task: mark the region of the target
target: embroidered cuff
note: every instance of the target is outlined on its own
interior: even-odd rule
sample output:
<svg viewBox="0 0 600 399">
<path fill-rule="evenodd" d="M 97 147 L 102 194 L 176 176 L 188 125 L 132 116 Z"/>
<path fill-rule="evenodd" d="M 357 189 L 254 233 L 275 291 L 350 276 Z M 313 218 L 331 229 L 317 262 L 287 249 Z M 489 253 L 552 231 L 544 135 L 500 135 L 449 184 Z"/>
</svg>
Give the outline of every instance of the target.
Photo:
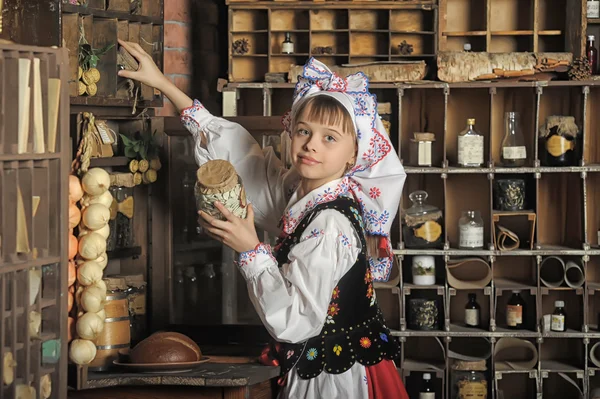
<svg viewBox="0 0 600 399">
<path fill-rule="evenodd" d="M 240 271 L 247 281 L 257 275 L 265 269 L 273 265 L 277 265 L 277 262 L 272 253 L 272 250 L 270 245 L 263 243 L 259 243 L 255 249 L 240 253 L 237 265 Z"/>
<path fill-rule="evenodd" d="M 206 123 L 206 119 L 211 115 L 205 108 L 200 101 L 196 100 L 193 101 L 193 105 L 181 111 L 180 119 L 185 128 L 196 138 L 199 133 L 201 132 L 203 127 Z"/>
</svg>

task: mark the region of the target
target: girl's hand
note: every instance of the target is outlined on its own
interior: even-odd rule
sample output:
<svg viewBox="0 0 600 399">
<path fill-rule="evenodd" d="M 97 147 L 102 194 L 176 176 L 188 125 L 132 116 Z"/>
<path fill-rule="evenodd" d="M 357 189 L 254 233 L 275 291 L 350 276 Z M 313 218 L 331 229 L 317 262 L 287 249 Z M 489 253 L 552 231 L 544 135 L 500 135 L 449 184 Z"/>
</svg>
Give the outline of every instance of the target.
<svg viewBox="0 0 600 399">
<path fill-rule="evenodd" d="M 242 219 L 234 215 L 219 202 L 215 202 L 215 207 L 224 215 L 227 220 L 223 221 L 215 218 L 202 211 L 198 212 L 200 216 L 199 221 L 204 229 L 208 232 L 210 236 L 228 246 L 239 253 L 254 250 L 260 242 L 258 238 L 254 224 L 254 212 L 251 204 L 248 205 L 247 215 L 246 219 Z"/>
<path fill-rule="evenodd" d="M 118 43 L 126 49 L 138 62 L 139 66 L 137 71 L 120 70 L 117 74 L 122 77 L 136 80 L 151 87 L 161 90 L 167 80 L 165 76 L 161 72 L 150 55 L 143 50 L 139 44 L 130 42 L 126 42 L 119 39 Z"/>
</svg>

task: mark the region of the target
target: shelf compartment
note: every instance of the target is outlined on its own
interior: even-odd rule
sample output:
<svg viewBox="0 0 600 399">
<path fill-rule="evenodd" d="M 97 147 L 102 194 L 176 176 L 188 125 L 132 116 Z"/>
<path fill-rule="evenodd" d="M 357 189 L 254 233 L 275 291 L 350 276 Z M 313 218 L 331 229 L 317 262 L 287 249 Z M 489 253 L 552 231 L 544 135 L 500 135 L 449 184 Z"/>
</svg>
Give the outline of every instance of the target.
<svg viewBox="0 0 600 399">
<path fill-rule="evenodd" d="M 390 19 L 388 10 L 380 10 L 376 9 L 366 10 L 359 10 L 351 9 L 349 12 L 349 30 L 363 30 L 367 31 L 382 30 L 389 30 L 389 21 Z"/>
<path fill-rule="evenodd" d="M 390 30 L 395 31 L 402 31 L 406 32 L 417 31 L 430 31 L 432 32 L 436 30 L 436 26 L 434 26 L 434 15 L 432 11 L 424 10 L 400 9 L 402 10 L 391 10 L 390 23 Z"/>
<path fill-rule="evenodd" d="M 528 35 L 498 35 L 492 36 L 490 44 L 489 52 L 495 53 L 518 52 L 522 52 L 533 51 L 533 35 L 526 34 Z"/>
<path fill-rule="evenodd" d="M 377 302 L 380 308 L 387 326 L 393 330 L 400 330 L 401 297 L 399 287 L 393 287 L 392 289 L 386 288 L 375 288 L 377 300 Z"/>
<path fill-rule="evenodd" d="M 517 334 L 521 332 L 536 332 L 537 319 L 538 320 L 536 301 L 537 291 L 536 287 L 530 287 L 521 289 L 512 287 L 507 288 L 496 286 L 495 293 L 495 312 L 494 319 L 497 332 L 502 332 L 514 334 Z M 525 303 L 525 308 L 523 320 L 524 324 L 523 329 L 517 330 L 508 327 L 507 322 L 506 306 L 512 294 L 512 290 L 516 289 L 518 289 Z"/>
<path fill-rule="evenodd" d="M 586 105 L 587 115 L 585 129 L 586 134 L 584 138 L 585 144 L 584 146 L 583 157 L 585 164 L 600 164 L 600 137 L 597 133 L 600 129 L 600 115 L 593 111 L 600 107 L 600 87 L 590 87 L 588 97 L 588 101 Z"/>
<path fill-rule="evenodd" d="M 475 52 L 482 52 L 486 51 L 486 42 L 485 31 L 483 36 L 477 35 L 469 36 L 471 35 L 449 36 L 447 37 L 445 46 L 447 51 L 464 51 L 464 45 L 468 43 L 471 45 L 471 50 Z"/>
<path fill-rule="evenodd" d="M 230 30 L 234 33 L 238 31 L 245 31 L 268 30 L 268 11 L 265 9 L 231 9 L 230 14 Z"/>
<path fill-rule="evenodd" d="M 312 33 L 311 41 L 311 45 L 310 52 L 312 53 L 316 47 L 332 47 L 333 54 L 349 54 L 350 49 L 348 39 L 348 33 Z M 331 55 L 323 55 L 327 57 Z M 312 54 L 316 56 L 318 55 Z"/>
<path fill-rule="evenodd" d="M 344 9 L 312 9 L 310 12 L 310 26 L 312 31 L 321 31 L 344 30 L 348 30 L 348 11 Z"/>
<path fill-rule="evenodd" d="M 409 165 L 410 159 L 411 144 L 410 140 L 414 137 L 414 133 L 423 132 L 434 133 L 436 140 L 432 145 L 432 166 L 437 167 L 441 167 L 444 161 L 444 122 L 441 114 L 445 109 L 445 96 L 443 90 L 437 89 L 407 89 L 401 99 L 402 104 L 401 115 L 400 137 L 401 157 L 404 165 Z"/>
<path fill-rule="evenodd" d="M 491 218 L 491 183 L 485 174 L 458 174 L 447 176 L 446 181 L 445 229 L 447 236 L 447 241 L 451 248 L 459 248 L 459 220 L 462 216 L 462 211 L 473 210 L 479 211 L 484 223 L 484 249 L 488 248 L 492 240 L 490 224 Z"/>
<path fill-rule="evenodd" d="M 525 289 L 532 288 L 537 286 L 537 263 L 535 257 L 527 256 L 516 256 L 512 257 L 497 257 L 493 265 L 493 277 L 496 288 L 505 291 L 509 291 L 513 289 Z"/>
<path fill-rule="evenodd" d="M 475 0 L 446 0 L 446 26 L 444 31 L 448 32 L 457 31 L 481 31 L 487 29 L 486 23 L 487 19 L 486 11 L 486 2 Z"/>
<path fill-rule="evenodd" d="M 575 248 L 581 247 L 582 238 L 582 221 L 583 217 L 582 200 L 582 180 L 578 174 L 542 174 L 538 184 L 537 227 L 537 245 L 542 246 L 557 246 Z"/>
<path fill-rule="evenodd" d="M 446 369 L 445 354 L 445 347 L 438 337 L 407 337 L 405 342 L 402 346 L 402 370 L 411 372 L 418 371 L 425 372 L 429 371 L 433 373 L 439 372 Z"/>
<path fill-rule="evenodd" d="M 379 55 L 386 56 L 389 54 L 389 37 L 387 33 L 352 33 L 350 36 L 350 53 L 352 57 L 366 56 L 370 57 Z"/>
<path fill-rule="evenodd" d="M 402 271 L 403 281 L 404 287 L 409 289 L 408 291 L 404 290 L 409 294 L 411 289 L 435 289 L 439 287 L 443 287 L 446 280 L 445 264 L 443 257 L 439 256 L 435 256 L 435 286 L 422 286 L 414 284 L 412 269 L 412 265 L 414 257 L 413 255 L 408 255 L 403 257 L 402 262 Z"/>
<path fill-rule="evenodd" d="M 498 88 L 492 96 L 491 127 L 491 146 L 492 162 L 497 166 L 501 166 L 501 148 L 506 129 L 505 128 L 505 116 L 507 112 L 517 112 L 520 118 L 520 128 L 525 140 L 525 145 L 527 154 L 527 158 L 525 166 L 533 166 L 533 162 L 535 158 L 536 121 L 536 108 L 537 96 L 534 89 L 528 88 Z"/>
<path fill-rule="evenodd" d="M 404 40 L 409 44 L 413 45 L 413 52 L 409 55 L 416 56 L 426 54 L 431 54 L 435 53 L 434 37 L 424 35 L 408 33 L 393 33 L 391 37 L 391 46 L 390 51 L 392 55 L 403 56 L 400 52 L 399 46 Z"/>
<path fill-rule="evenodd" d="M 534 244 L 536 213 L 531 211 L 513 212 L 506 212 L 494 211 L 492 217 L 492 237 L 495 249 L 501 251 L 498 241 L 499 233 L 497 230 L 501 226 L 516 234 L 519 239 L 519 249 L 533 250 Z"/>
<path fill-rule="evenodd" d="M 566 40 L 562 33 L 557 34 L 541 35 L 538 38 L 538 52 L 559 52 L 564 51 L 565 45 Z M 560 31 L 547 31 L 550 32 L 562 32 Z"/>
<path fill-rule="evenodd" d="M 404 291 L 404 312 L 406 329 L 412 331 L 426 332 L 430 333 L 443 331 L 444 327 L 444 321 L 446 317 L 445 310 L 446 306 L 444 290 L 438 288 L 437 290 L 429 289 L 413 289 L 407 291 L 405 286 Z M 424 307 L 433 313 L 423 313 L 414 314 L 418 309 L 422 310 Z M 426 326 L 431 329 L 418 329 L 415 323 Z M 435 288 L 432 286 L 412 286 L 422 288 Z M 435 316 L 432 309 L 437 309 L 437 319 Z"/>
<path fill-rule="evenodd" d="M 487 287 L 483 289 L 473 289 L 459 290 L 452 288 L 449 289 L 450 294 L 449 301 L 449 308 L 450 332 L 484 332 L 489 331 L 490 321 L 491 297 L 491 288 Z M 480 312 L 479 327 L 470 327 L 465 324 L 465 307 L 469 300 L 468 297 L 469 294 L 476 294 L 476 301 L 480 307 Z"/>
<path fill-rule="evenodd" d="M 262 58 L 251 58 L 237 57 L 232 60 L 231 80 L 238 82 L 251 82 L 260 80 L 264 80 L 264 76 L 268 71 L 268 60 L 266 57 Z"/>
<path fill-rule="evenodd" d="M 406 390 L 409 398 L 419 398 L 419 391 L 422 386 L 423 380 L 423 375 L 425 372 L 418 371 L 402 370 L 402 374 L 404 375 L 404 381 Z M 430 371 L 432 384 L 433 382 L 434 391 L 438 393 L 445 391 L 445 381 L 443 373 L 439 373 L 434 371 Z"/>
<path fill-rule="evenodd" d="M 497 397 L 501 398 L 520 399 L 530 399 L 535 397 L 537 392 L 536 378 L 529 375 L 529 373 L 498 373 L 497 371 L 494 381 L 496 393 Z"/>
<path fill-rule="evenodd" d="M 490 135 L 491 96 L 488 89 L 451 89 L 448 101 L 445 144 L 446 152 L 445 156 L 450 166 L 457 166 L 458 162 L 458 141 L 459 133 L 467 128 L 467 119 L 471 118 L 475 118 L 475 128 L 484 138 L 484 162 L 482 167 L 486 167 L 490 159 L 490 153 L 489 149 Z"/>
<path fill-rule="evenodd" d="M 410 193 L 420 190 L 423 190 L 427 192 L 427 203 L 436 207 L 442 211 L 442 217 L 447 218 L 445 207 L 444 199 L 445 193 L 445 182 L 439 175 L 429 174 L 412 174 L 407 176 L 402 194 L 401 204 L 401 208 L 405 210 L 412 206 L 412 202 L 409 198 Z M 442 243 L 445 242 L 444 236 L 445 232 L 442 232 Z M 440 244 L 440 249 L 444 245 Z"/>
<path fill-rule="evenodd" d="M 527 30 L 531 30 L 533 35 L 534 21 L 534 0 L 504 0 L 502 1 L 494 1 L 490 2 L 491 9 L 490 12 L 490 31 L 496 31 Z"/>
<path fill-rule="evenodd" d="M 555 301 L 563 300 L 565 304 L 566 320 L 566 326 L 568 330 L 580 332 L 584 330 L 584 297 L 583 289 L 576 289 L 566 288 L 563 290 L 552 290 L 544 287 L 541 288 L 542 298 L 542 305 L 540 319 L 545 315 L 551 315 L 555 308 Z M 561 334 L 566 334 L 564 333 L 549 331 L 544 331 L 544 333 Z"/>
<path fill-rule="evenodd" d="M 553 372 L 572 372 L 584 369 L 585 358 L 586 354 L 583 339 L 579 338 L 545 338 L 541 344 L 540 355 L 540 365 L 542 371 Z"/>
<path fill-rule="evenodd" d="M 288 73 L 291 65 L 302 65 L 306 63 L 308 59 L 308 55 L 302 56 L 298 55 L 282 56 L 272 57 L 269 63 L 269 71 L 272 73 Z"/>
<path fill-rule="evenodd" d="M 298 33 L 290 33 L 290 37 L 294 44 L 294 53 L 307 54 L 309 53 L 309 36 L 308 32 L 302 33 L 296 32 Z M 271 55 L 287 55 L 282 52 L 283 43 L 285 39 L 285 32 L 272 32 L 270 38 L 271 36 L 271 42 L 270 49 Z"/>
<path fill-rule="evenodd" d="M 592 369 L 590 364 L 589 372 L 588 387 L 588 391 L 590 395 L 590 398 L 596 398 L 598 395 L 599 390 L 600 392 L 600 369 L 596 368 Z"/>
<path fill-rule="evenodd" d="M 282 31 L 305 30 L 309 29 L 309 10 L 295 9 L 272 9 L 270 17 L 271 31 Z"/>
<path fill-rule="evenodd" d="M 538 0 L 538 28 L 540 31 L 551 30 L 559 30 L 566 31 L 567 16 L 569 12 L 569 8 L 573 8 L 577 6 L 576 2 L 571 3 L 569 0 Z M 565 51 L 564 46 L 561 51 Z M 574 29 L 576 27 L 569 27 Z"/>
<path fill-rule="evenodd" d="M 259 55 L 261 54 L 266 55 L 268 52 L 268 47 L 267 43 L 268 37 L 267 33 L 233 33 L 231 41 L 232 39 L 231 46 L 236 41 L 242 39 L 248 39 L 249 51 L 245 55 Z M 234 57 L 237 54 L 233 53 Z M 283 42 L 283 35 L 281 40 Z"/>
</svg>

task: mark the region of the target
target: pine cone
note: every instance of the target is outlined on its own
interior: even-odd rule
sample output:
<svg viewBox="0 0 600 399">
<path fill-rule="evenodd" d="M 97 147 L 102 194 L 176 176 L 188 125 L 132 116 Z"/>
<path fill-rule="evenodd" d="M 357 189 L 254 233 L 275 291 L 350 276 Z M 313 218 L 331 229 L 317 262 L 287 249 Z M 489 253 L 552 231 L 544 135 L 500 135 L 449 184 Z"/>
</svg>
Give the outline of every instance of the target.
<svg viewBox="0 0 600 399">
<path fill-rule="evenodd" d="M 237 55 L 241 55 L 245 54 L 249 52 L 250 45 L 249 44 L 248 39 L 244 38 L 235 41 L 232 46 L 233 48 L 233 53 Z"/>
<path fill-rule="evenodd" d="M 568 72 L 568 76 L 570 80 L 574 80 L 578 81 L 590 79 L 591 75 L 591 67 L 590 63 L 586 57 L 582 57 L 580 58 L 576 58 L 571 65 L 571 67 Z"/>
<path fill-rule="evenodd" d="M 400 54 L 405 55 L 409 55 L 413 53 L 414 49 L 412 44 L 408 44 L 406 40 L 404 40 L 398 45 Z"/>
</svg>

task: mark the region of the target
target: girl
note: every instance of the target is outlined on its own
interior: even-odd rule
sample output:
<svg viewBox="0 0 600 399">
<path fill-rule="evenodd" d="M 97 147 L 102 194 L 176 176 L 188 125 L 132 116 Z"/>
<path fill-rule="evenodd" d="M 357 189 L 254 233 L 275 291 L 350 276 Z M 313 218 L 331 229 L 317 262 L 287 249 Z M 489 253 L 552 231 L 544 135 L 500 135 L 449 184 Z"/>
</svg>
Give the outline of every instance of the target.
<svg viewBox="0 0 600 399">
<path fill-rule="evenodd" d="M 150 58 L 137 44 L 119 42 L 141 63 L 137 72 L 119 71 L 121 76 L 138 80 L 162 91 L 181 112 L 181 121 L 195 138 L 195 157 L 199 165 L 213 159 L 227 159 L 242 177 L 249 204 L 247 219 L 237 218 L 218 203 L 218 208 L 227 219 L 221 222 L 200 211 L 200 222 L 210 234 L 239 253 L 239 270 L 247 282 L 250 299 L 268 331 L 277 342 L 276 353 L 285 383 L 279 398 L 408 398 L 392 359 L 398 355 L 398 342 L 390 336 L 376 301 L 373 280 L 388 280 L 392 264 L 389 229 L 398 207 L 405 174 L 377 114 L 375 96 L 368 92 L 368 80 L 361 72 L 344 79 L 334 74 L 323 64 L 313 59 L 308 62 L 296 87 L 293 106 L 283 122 L 291 138 L 292 169 L 286 171 L 269 147 L 263 151 L 247 131 L 239 125 L 212 115 L 197 101 L 192 101 L 163 76 Z M 258 239 L 254 223 L 273 234 L 280 234 L 275 250 Z"/>
</svg>

